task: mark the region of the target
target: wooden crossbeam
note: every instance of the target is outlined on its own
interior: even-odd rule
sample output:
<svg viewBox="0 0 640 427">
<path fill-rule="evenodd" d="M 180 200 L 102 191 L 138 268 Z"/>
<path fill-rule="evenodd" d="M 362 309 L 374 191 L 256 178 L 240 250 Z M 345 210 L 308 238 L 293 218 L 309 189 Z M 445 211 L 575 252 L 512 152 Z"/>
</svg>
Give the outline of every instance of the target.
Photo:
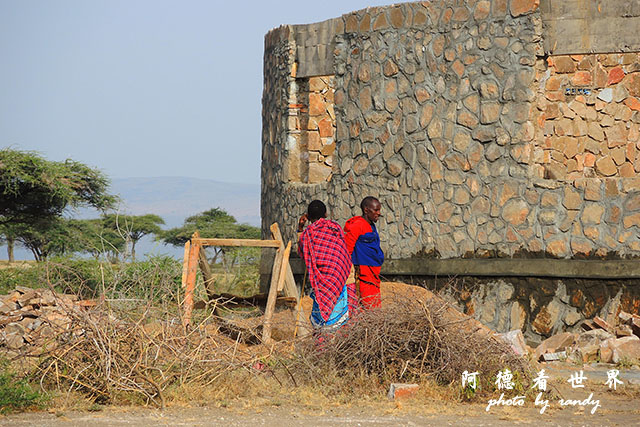
<svg viewBox="0 0 640 427">
<path fill-rule="evenodd" d="M 196 238 L 191 240 L 192 244 L 196 243 L 202 246 L 222 246 L 245 247 L 254 247 L 279 248 L 283 242 L 276 240 L 243 239 L 207 238 Z"/>
</svg>

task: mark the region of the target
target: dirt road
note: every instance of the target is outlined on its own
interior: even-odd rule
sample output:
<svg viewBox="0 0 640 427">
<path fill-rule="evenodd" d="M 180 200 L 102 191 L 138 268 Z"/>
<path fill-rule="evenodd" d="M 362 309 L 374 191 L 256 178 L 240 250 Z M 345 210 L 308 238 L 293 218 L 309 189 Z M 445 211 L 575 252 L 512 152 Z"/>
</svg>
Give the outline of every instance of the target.
<svg viewBox="0 0 640 427">
<path fill-rule="evenodd" d="M 584 390 L 561 386 L 559 391 L 564 399 L 583 400 L 593 392 L 593 400 L 598 400 L 600 405 L 592 415 L 593 406 L 568 406 L 561 408 L 557 399 L 551 400 L 549 408 L 542 414 L 531 398 L 527 399 L 524 407 L 495 407 L 486 412 L 487 402 L 465 404 L 415 398 L 398 402 L 390 402 L 382 399 L 322 408 L 310 405 L 255 406 L 253 402 L 245 401 L 232 402 L 226 407 L 171 407 L 163 410 L 134 407 L 107 407 L 99 412 L 57 411 L 16 414 L 0 418 L 0 426 L 59 426 L 72 427 L 101 426 L 209 426 L 213 425 L 236 426 L 299 426 L 303 427 L 344 425 L 351 426 L 416 426 L 437 425 L 510 426 L 516 424 L 530 425 L 595 426 L 627 426 L 640 425 L 640 394 L 635 386 L 613 392 L 603 385 L 594 384 Z"/>
<path fill-rule="evenodd" d="M 535 408 L 521 408 L 499 409 L 486 412 L 482 405 L 453 405 L 449 404 L 433 405 L 429 408 L 394 407 L 373 409 L 333 408 L 322 411 L 283 407 L 254 409 L 196 408 L 170 408 L 163 411 L 137 408 L 110 408 L 99 412 L 37 413 L 13 415 L 0 419 L 0 424 L 10 426 L 118 426 L 203 426 L 214 425 L 237 426 L 331 426 L 340 425 L 363 426 L 413 426 L 436 425 L 506 426 L 516 424 L 555 425 L 608 425 L 638 425 L 640 418 L 637 401 L 617 401 L 615 405 L 605 404 L 592 416 L 587 409 L 551 409 L 541 416 Z"/>
</svg>

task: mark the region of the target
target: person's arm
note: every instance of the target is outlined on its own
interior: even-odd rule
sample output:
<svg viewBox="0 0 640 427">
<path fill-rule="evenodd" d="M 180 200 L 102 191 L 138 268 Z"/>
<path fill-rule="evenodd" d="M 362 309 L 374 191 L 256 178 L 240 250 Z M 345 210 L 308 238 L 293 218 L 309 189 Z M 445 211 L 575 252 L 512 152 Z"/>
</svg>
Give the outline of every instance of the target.
<svg viewBox="0 0 640 427">
<path fill-rule="evenodd" d="M 298 236 L 298 245 L 297 250 L 300 257 L 304 258 L 303 251 L 303 241 L 302 236 L 306 222 L 307 222 L 307 215 L 306 213 L 301 216 L 299 220 L 297 232 Z"/>
<path fill-rule="evenodd" d="M 345 233 L 345 241 L 348 251 L 351 256 L 355 247 L 356 242 L 360 235 L 364 234 L 366 231 L 363 230 L 360 221 L 348 221 L 345 225 L 344 229 Z"/>
</svg>

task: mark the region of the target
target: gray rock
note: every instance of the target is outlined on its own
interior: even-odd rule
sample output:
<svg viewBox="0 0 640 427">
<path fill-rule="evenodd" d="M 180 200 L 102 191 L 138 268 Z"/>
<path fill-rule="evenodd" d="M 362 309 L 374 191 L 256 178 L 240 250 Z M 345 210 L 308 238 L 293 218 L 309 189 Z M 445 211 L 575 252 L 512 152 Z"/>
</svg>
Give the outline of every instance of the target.
<svg viewBox="0 0 640 427">
<path fill-rule="evenodd" d="M 577 347 L 585 347 L 593 345 L 598 345 L 602 342 L 610 338 L 615 338 L 614 335 L 602 329 L 597 329 L 588 331 L 581 333 L 578 337 L 576 344 Z"/>
<path fill-rule="evenodd" d="M 543 354 L 550 353 L 557 353 L 557 352 L 569 349 L 575 344 L 577 338 L 577 334 L 568 332 L 563 332 L 565 333 L 556 334 L 545 340 L 535 349 L 534 354 L 534 360 L 538 361 Z"/>
<path fill-rule="evenodd" d="M 605 102 L 610 103 L 613 99 L 613 92 L 612 88 L 606 88 L 602 90 L 601 90 L 598 95 L 598 99 L 599 99 Z"/>
</svg>

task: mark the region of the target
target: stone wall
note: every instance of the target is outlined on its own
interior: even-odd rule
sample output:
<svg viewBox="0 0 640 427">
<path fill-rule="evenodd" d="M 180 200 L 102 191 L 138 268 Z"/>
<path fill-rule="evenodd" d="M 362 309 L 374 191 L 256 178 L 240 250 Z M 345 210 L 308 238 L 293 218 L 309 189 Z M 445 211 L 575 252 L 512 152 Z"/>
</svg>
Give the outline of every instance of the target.
<svg viewBox="0 0 640 427">
<path fill-rule="evenodd" d="M 335 126 L 334 93 L 335 79 L 332 75 L 296 79 L 297 90 L 295 99 L 290 100 L 295 104 L 289 104 L 289 113 L 288 130 L 295 151 L 300 155 L 296 156 L 290 154 L 289 159 L 291 173 L 290 178 L 291 182 L 310 183 L 320 183 L 329 180 L 331 175 L 335 148 Z"/>
<path fill-rule="evenodd" d="M 538 62 L 538 87 L 535 122 L 538 128 L 538 135 L 533 152 L 533 176 L 558 180 L 613 177 L 634 178 L 640 170 L 640 159 L 636 160 L 640 140 L 640 54 L 636 53 L 603 54 L 560 56 L 552 56 Z"/>
<path fill-rule="evenodd" d="M 497 245 L 495 233 L 506 234 L 507 221 L 499 217 L 503 207 L 497 206 L 498 216 L 490 217 L 492 195 L 507 180 L 527 178 L 528 164 L 524 160 L 526 143 L 534 137 L 529 116 L 536 52 L 543 50 L 540 43 L 541 21 L 533 11 L 502 1 L 481 1 L 448 8 L 449 2 L 413 3 L 363 10 L 326 22 L 336 32 L 334 41 L 336 148 L 330 182 L 306 185 L 298 172 L 272 179 L 283 165 L 300 156 L 304 146 L 284 127 L 278 147 L 263 141 L 263 152 L 280 149 L 280 163 L 273 172 L 269 167 L 276 154 L 263 154 L 263 192 L 262 207 L 263 229 L 276 220 L 283 224 L 286 238 L 294 238 L 295 221 L 311 198 L 317 197 L 327 201 L 333 216 L 341 222 L 358 213 L 359 200 L 370 193 L 382 199 L 386 214 L 379 226 L 389 257 L 405 257 L 427 252 L 435 252 L 444 257 L 460 256 Z M 265 90 L 262 118 L 267 126 L 273 110 L 281 111 L 283 105 L 294 104 L 298 88 L 294 68 L 291 64 L 285 89 L 288 97 L 275 106 Z M 283 70 L 265 65 L 265 83 L 273 80 Z M 265 52 L 265 64 L 273 61 L 271 46 Z M 511 205 L 505 214 L 510 218 L 514 215 Z M 504 253 L 517 251 L 515 245 Z"/>
<path fill-rule="evenodd" d="M 263 104 L 262 225 L 266 237 L 271 223 L 279 222 L 286 240 L 295 240 L 297 220 L 314 197 L 327 202 L 331 217 L 342 223 L 359 212 L 361 198 L 369 194 L 381 199 L 383 216 L 378 225 L 387 259 L 536 257 L 543 258 L 625 258 L 640 256 L 640 160 L 637 151 L 640 147 L 640 64 L 638 43 L 606 51 L 572 51 L 576 46 L 605 47 L 606 30 L 614 41 L 617 33 L 598 17 L 598 30 L 577 44 L 563 37 L 577 32 L 576 28 L 589 24 L 590 15 L 574 16 L 563 28 L 557 4 L 542 0 L 542 12 L 536 0 L 438 0 L 370 8 L 308 26 L 287 26 L 271 31 L 265 38 L 265 84 Z M 523 309 L 528 322 L 534 323 L 543 309 L 553 312 L 556 302 L 565 304 L 550 329 L 572 322 L 574 308 L 586 318 L 594 313 L 563 302 L 565 295 L 554 287 L 554 293 Z M 627 26 L 640 26 L 634 7 L 605 4 L 607 17 L 619 12 Z M 491 325 L 502 328 L 515 300 L 504 293 Z M 605 300 L 597 299 L 601 311 L 616 294 L 613 287 Z M 484 317 L 482 298 L 477 297 L 475 313 Z M 512 295 L 521 295 L 510 281 Z M 547 278 L 547 287 L 559 282 Z M 530 333 L 544 336 L 542 329 Z"/>
<path fill-rule="evenodd" d="M 425 255 L 440 257 L 508 257 L 530 253 L 561 258 L 592 256 L 635 256 L 639 254 L 640 198 L 636 159 L 640 118 L 637 110 L 640 72 L 637 53 L 545 56 L 543 23 L 535 1 L 495 1 L 409 3 L 354 12 L 313 26 L 313 30 L 296 36 L 302 26 L 284 27 L 267 36 L 263 111 L 266 133 L 278 135 L 263 142 L 263 229 L 276 220 L 281 224 L 287 239 L 295 239 L 295 223 L 310 199 L 319 198 L 328 202 L 332 217 L 341 222 L 359 213 L 359 202 L 366 194 L 379 197 L 384 206 L 379 228 L 387 257 L 399 259 Z M 332 45 L 335 76 L 296 77 L 296 61 L 309 62 L 309 49 L 324 51 Z M 335 88 L 334 109 L 329 98 Z M 273 37 L 287 30 L 287 37 Z M 275 86 L 281 97 L 274 99 Z M 279 127 L 273 121 L 277 112 Z"/>
</svg>

